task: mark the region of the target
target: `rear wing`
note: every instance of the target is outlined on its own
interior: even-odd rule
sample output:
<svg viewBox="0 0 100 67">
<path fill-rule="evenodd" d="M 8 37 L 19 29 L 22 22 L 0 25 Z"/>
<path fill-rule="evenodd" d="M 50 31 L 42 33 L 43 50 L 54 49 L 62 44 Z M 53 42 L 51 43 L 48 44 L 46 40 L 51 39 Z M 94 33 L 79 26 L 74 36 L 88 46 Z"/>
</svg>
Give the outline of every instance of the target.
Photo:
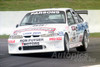
<svg viewBox="0 0 100 67">
<path fill-rule="evenodd" d="M 88 10 L 76 10 L 74 11 L 78 14 L 88 14 Z"/>
</svg>

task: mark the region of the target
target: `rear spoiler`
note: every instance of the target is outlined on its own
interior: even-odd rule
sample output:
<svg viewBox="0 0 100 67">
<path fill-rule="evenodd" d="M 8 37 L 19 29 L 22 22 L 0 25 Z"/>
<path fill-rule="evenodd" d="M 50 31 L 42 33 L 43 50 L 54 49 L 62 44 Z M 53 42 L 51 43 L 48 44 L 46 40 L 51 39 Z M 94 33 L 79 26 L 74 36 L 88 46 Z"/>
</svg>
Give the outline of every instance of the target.
<svg viewBox="0 0 100 67">
<path fill-rule="evenodd" d="M 88 14 L 88 10 L 75 10 L 76 13 L 81 14 Z"/>
</svg>

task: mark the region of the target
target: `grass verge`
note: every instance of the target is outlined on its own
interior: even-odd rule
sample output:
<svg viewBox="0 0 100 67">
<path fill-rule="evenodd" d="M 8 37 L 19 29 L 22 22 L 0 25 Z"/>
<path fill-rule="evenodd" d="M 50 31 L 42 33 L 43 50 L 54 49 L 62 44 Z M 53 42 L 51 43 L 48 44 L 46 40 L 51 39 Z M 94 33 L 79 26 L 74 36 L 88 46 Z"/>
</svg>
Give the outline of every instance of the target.
<svg viewBox="0 0 100 67">
<path fill-rule="evenodd" d="M 90 33 L 90 36 L 88 37 L 99 38 L 100 38 L 100 33 Z"/>
<path fill-rule="evenodd" d="M 100 0 L 0 0 L 0 11 L 25 11 L 37 9 L 46 8 L 66 8 L 81 9 L 100 9 Z"/>
<path fill-rule="evenodd" d="M 3 34 L 5 35 L 0 35 L 0 39 L 8 39 L 9 37 L 9 35 L 7 35 Z"/>
</svg>

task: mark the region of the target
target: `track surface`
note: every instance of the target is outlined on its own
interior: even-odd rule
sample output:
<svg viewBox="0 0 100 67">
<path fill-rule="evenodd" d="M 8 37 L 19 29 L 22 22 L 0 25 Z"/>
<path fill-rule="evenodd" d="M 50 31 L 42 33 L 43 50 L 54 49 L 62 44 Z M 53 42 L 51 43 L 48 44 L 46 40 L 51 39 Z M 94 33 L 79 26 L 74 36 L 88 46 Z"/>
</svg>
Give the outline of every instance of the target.
<svg viewBox="0 0 100 67">
<path fill-rule="evenodd" d="M 8 52 L 7 43 L 7 39 L 0 39 L 0 67 L 81 67 L 91 65 L 95 65 L 100 64 L 100 38 L 90 38 L 90 40 L 89 47 L 87 52 L 80 52 L 82 53 L 76 52 L 76 50 L 75 49 L 71 49 L 70 53 L 66 53 L 68 54 L 62 52 L 56 53 L 44 53 L 34 54 L 18 55 L 9 55 Z"/>
</svg>

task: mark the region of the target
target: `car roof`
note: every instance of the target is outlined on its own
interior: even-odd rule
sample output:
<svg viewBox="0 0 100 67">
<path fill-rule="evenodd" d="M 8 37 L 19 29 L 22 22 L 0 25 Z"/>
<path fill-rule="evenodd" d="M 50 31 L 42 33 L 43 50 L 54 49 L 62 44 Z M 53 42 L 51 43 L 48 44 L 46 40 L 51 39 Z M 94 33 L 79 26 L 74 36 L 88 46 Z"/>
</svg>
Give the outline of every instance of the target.
<svg viewBox="0 0 100 67">
<path fill-rule="evenodd" d="M 65 11 L 70 9 L 72 8 L 47 8 L 43 9 L 38 9 L 30 11 L 31 12 L 39 11 L 43 11 L 54 10 Z"/>
</svg>

